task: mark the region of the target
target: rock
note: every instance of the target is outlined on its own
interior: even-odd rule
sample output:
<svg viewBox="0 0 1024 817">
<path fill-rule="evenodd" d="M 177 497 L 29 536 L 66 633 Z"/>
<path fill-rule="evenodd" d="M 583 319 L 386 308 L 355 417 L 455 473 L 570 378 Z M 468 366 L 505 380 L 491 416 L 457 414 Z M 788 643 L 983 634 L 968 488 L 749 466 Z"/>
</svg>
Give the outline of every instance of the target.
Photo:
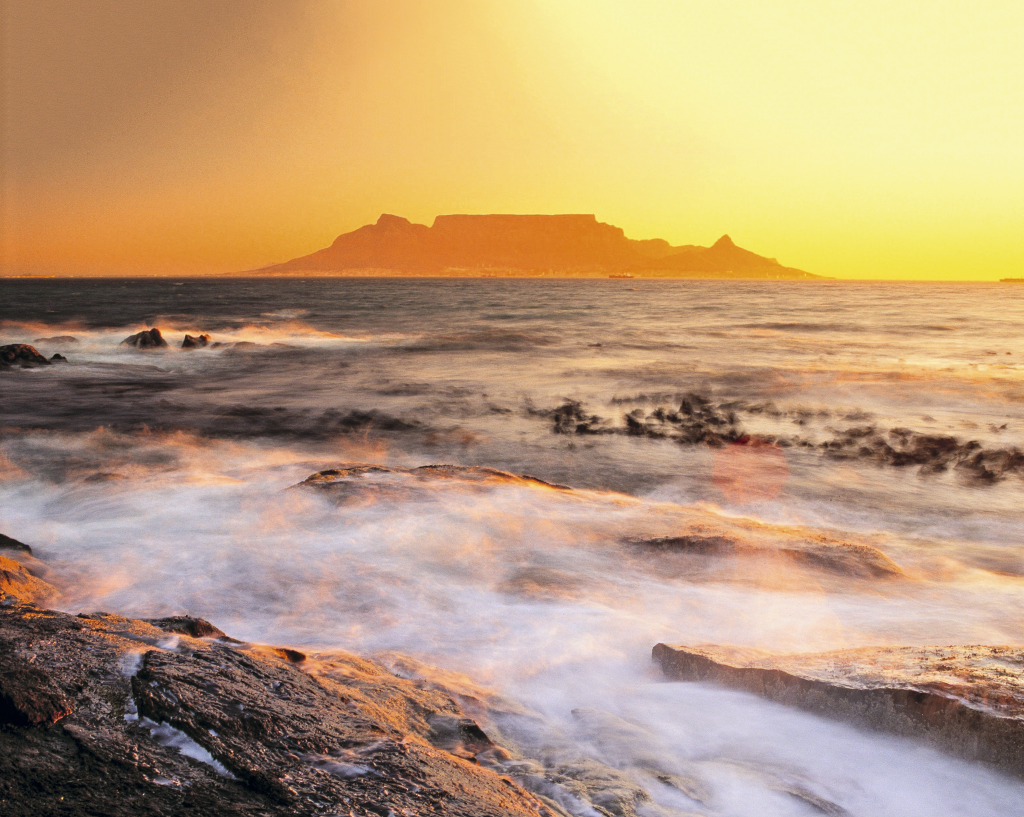
<svg viewBox="0 0 1024 817">
<path fill-rule="evenodd" d="M 69 335 L 59 335 L 57 336 L 38 338 L 34 340 L 34 343 L 67 344 L 80 342 L 77 337 Z"/>
<path fill-rule="evenodd" d="M 130 336 L 122 341 L 120 345 L 128 345 L 136 348 L 143 349 L 164 348 L 168 345 L 162 336 L 158 328 L 149 329 Z"/>
<path fill-rule="evenodd" d="M 224 637 L 225 633 L 204 619 L 187 616 L 174 616 L 158 619 L 146 619 L 145 621 L 162 630 L 190 636 L 194 638 L 215 638 Z"/>
<path fill-rule="evenodd" d="M 338 501 L 368 498 L 406 498 L 424 495 L 436 486 L 443 485 L 471 490 L 477 490 L 498 485 L 520 485 L 562 490 L 572 490 L 565 486 L 557 485 L 526 475 L 522 476 L 483 466 L 428 465 L 412 468 L 357 464 L 317 472 L 293 488 L 310 488 L 326 492 Z"/>
<path fill-rule="evenodd" d="M 824 571 L 849 578 L 869 580 L 902 578 L 906 575 L 898 565 L 878 549 L 869 545 L 830 539 L 819 534 L 816 541 L 807 541 L 800 537 L 785 538 L 778 536 L 765 540 L 744 538 L 738 531 L 722 531 L 712 532 L 706 531 L 678 536 L 628 540 L 627 544 L 635 549 L 652 553 L 677 554 L 702 557 L 737 557 L 772 560 L 810 569 Z"/>
<path fill-rule="evenodd" d="M 41 365 L 49 365 L 50 361 L 33 347 L 26 344 L 12 344 L 0 346 L 0 362 L 9 366 L 20 365 L 23 369 Z"/>
<path fill-rule="evenodd" d="M 921 474 L 940 473 L 954 468 L 967 477 L 981 483 L 996 483 L 1012 473 L 1024 477 L 1024 452 L 1015 447 L 989 448 L 974 440 L 964 441 L 949 435 L 922 434 L 906 428 L 894 428 L 884 433 L 872 425 L 852 427 L 839 431 L 830 428 L 831 438 L 818 442 L 784 434 L 758 435 L 749 433 L 742 427 L 741 414 L 763 415 L 777 419 L 787 417 L 799 426 L 806 426 L 809 420 L 832 416 L 826 410 L 798 408 L 783 411 L 771 404 L 751 404 L 741 400 L 717 403 L 700 394 L 692 392 L 681 396 L 678 408 L 663 404 L 650 411 L 637 407 L 622 415 L 621 425 L 592 413 L 579 401 L 567 400 L 555 409 L 537 409 L 528 404 L 527 414 L 553 418 L 552 432 L 560 434 L 611 434 L 668 439 L 686 446 L 704 444 L 713 448 L 727 446 L 766 451 L 797 447 L 817 450 L 829 458 L 867 460 L 897 467 L 918 466 Z M 611 403 L 648 403 L 647 394 L 631 398 L 616 398 Z M 869 420 L 868 415 L 857 412 L 844 415 L 845 420 Z M 659 402 L 672 395 L 658 395 Z M 776 458 L 784 465 L 784 457 Z"/>
<path fill-rule="evenodd" d="M 21 563 L 0 555 L 0 597 L 7 595 L 28 602 L 43 602 L 57 595 L 57 590 L 51 585 L 33 575 Z"/>
<path fill-rule="evenodd" d="M 0 533 L 0 549 L 4 549 L 13 550 L 32 555 L 32 550 L 30 546 L 8 536 Z"/>
<path fill-rule="evenodd" d="M 210 340 L 210 334 L 203 334 L 196 336 L 185 334 L 184 338 L 181 345 L 181 349 L 189 349 L 202 348 L 207 346 Z"/>
<path fill-rule="evenodd" d="M 53 814 L 101 814 L 115 817 L 182 814 L 287 815 L 382 814 L 537 817 L 557 814 L 512 781 L 431 743 L 431 721 L 455 726 L 438 737 L 449 741 L 454 733 L 480 739 L 451 698 L 394 675 L 375 663 L 341 653 L 315 657 L 299 666 L 266 648 L 197 639 L 183 633 L 174 641 L 153 624 L 100 613 L 76 617 L 27 605 L 0 607 L 0 713 L 0 762 L 0 811 L 7 817 L 40 817 Z"/>
<path fill-rule="evenodd" d="M 67 358 L 59 353 L 55 353 L 49 360 L 50 363 L 67 363 Z"/>
<path fill-rule="evenodd" d="M 70 702 L 61 690 L 55 687 L 46 673 L 11 657 L 13 651 L 6 645 L 0 645 L 0 724 L 19 726 L 35 726 L 52 724 L 71 713 L 72 709 Z"/>
<path fill-rule="evenodd" d="M 651 655 L 669 679 L 710 682 L 749 691 L 767 698 L 825 716 L 925 740 L 932 745 L 971 760 L 982 761 L 1014 775 L 1024 778 L 1024 648 L 981 646 L 861 648 L 820 653 L 782 654 L 706 645 L 698 647 L 658 644 Z"/>
</svg>

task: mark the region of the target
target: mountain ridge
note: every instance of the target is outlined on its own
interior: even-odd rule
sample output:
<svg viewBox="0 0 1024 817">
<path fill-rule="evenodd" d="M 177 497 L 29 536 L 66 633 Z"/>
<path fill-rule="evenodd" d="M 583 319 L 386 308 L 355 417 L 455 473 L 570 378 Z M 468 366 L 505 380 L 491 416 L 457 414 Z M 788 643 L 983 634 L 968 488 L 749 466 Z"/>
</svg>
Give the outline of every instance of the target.
<svg viewBox="0 0 1024 817">
<path fill-rule="evenodd" d="M 250 271 L 257 274 L 324 273 L 350 274 L 356 270 L 390 271 L 394 274 L 459 275 L 485 274 L 594 275 L 611 273 L 658 277 L 716 277 L 813 279 L 822 277 L 782 265 L 777 261 L 738 247 L 727 234 L 709 247 L 694 245 L 673 246 L 663 238 L 636 240 L 627 238 L 622 228 L 597 221 L 595 214 L 520 215 L 516 214 L 454 214 L 437 216 L 431 226 L 414 223 L 401 216 L 385 213 L 375 222 L 338 236 L 330 246 L 285 262 Z"/>
</svg>

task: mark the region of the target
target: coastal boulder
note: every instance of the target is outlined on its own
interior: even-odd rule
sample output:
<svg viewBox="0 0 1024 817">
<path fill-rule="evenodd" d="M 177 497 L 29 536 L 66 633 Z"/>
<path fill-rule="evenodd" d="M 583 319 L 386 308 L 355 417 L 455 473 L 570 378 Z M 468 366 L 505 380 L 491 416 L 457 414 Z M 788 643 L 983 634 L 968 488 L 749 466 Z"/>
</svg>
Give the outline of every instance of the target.
<svg viewBox="0 0 1024 817">
<path fill-rule="evenodd" d="M 130 346 L 140 349 L 166 348 L 168 345 L 158 328 L 152 328 L 132 335 L 124 339 L 120 344 Z"/>
<path fill-rule="evenodd" d="M 195 337 L 186 333 L 180 347 L 183 349 L 193 349 L 206 347 L 210 340 L 210 334 L 201 334 Z"/>
<path fill-rule="evenodd" d="M 10 366 L 17 365 L 26 368 L 41 365 L 49 365 L 50 361 L 32 346 L 27 344 L 13 344 L 0 346 L 0 363 Z"/>
<path fill-rule="evenodd" d="M 817 653 L 778 653 L 710 645 L 693 646 L 657 644 L 651 655 L 669 679 L 714 683 L 746 691 L 829 718 L 834 718 L 919 739 L 964 758 L 985 762 L 1017 777 L 1024 777 L 1024 648 L 993 646 L 898 647 L 861 648 Z"/>
</svg>

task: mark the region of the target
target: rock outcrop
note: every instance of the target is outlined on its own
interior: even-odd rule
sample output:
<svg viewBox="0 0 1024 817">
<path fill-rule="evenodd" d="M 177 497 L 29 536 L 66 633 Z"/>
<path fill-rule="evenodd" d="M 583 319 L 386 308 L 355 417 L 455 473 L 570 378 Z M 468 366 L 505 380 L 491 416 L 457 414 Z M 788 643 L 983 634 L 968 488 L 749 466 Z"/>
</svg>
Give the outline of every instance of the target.
<svg viewBox="0 0 1024 817">
<path fill-rule="evenodd" d="M 0 555 L 0 597 L 6 595 L 26 601 L 44 603 L 57 595 L 57 589 L 35 575 L 24 565 L 20 561 Z"/>
<path fill-rule="evenodd" d="M 799 434 L 752 434 L 745 429 L 743 420 L 764 416 L 777 420 L 786 419 L 803 428 L 810 419 L 830 419 L 830 413 L 823 410 L 781 410 L 769 403 L 752 403 L 740 400 L 717 402 L 693 392 L 681 396 L 677 404 L 637 407 L 621 415 L 620 419 L 599 416 L 578 401 L 567 400 L 555 408 L 537 408 L 528 404 L 526 414 L 552 419 L 552 432 L 559 434 L 639 436 L 673 441 L 683 445 L 705 444 L 716 449 L 729 445 L 763 445 L 814 450 L 831 459 L 863 460 L 901 468 L 918 467 L 920 474 L 935 474 L 952 470 L 979 483 L 996 483 L 1011 475 L 1024 476 L 1024 452 L 1014 446 L 995 447 L 945 434 L 924 433 L 902 427 L 884 430 L 872 425 L 854 425 L 840 430 L 828 428 L 829 439 L 813 440 Z"/>
<path fill-rule="evenodd" d="M 697 647 L 657 644 L 651 655 L 669 679 L 710 682 L 748 691 L 772 700 L 819 714 L 923 740 L 935 746 L 968 759 L 982 761 L 1016 776 L 1024 777 L 1024 649 L 992 646 L 910 647 L 865 648 L 806 654 L 770 654 L 762 651 L 704 645 Z"/>
<path fill-rule="evenodd" d="M 0 550 L 10 550 L 25 554 L 32 555 L 32 550 L 30 546 L 4 534 L 0 534 Z"/>
<path fill-rule="evenodd" d="M 223 637 L 208 623 L 182 617 L 150 623 L 104 614 L 71 616 L 7 598 L 0 603 L 0 813 L 14 817 L 60 814 L 146 815 L 199 814 L 274 815 L 478 815 L 538 817 L 557 813 L 509 779 L 481 766 L 474 755 L 496 749 L 448 696 L 400 678 L 374 663 L 341 652 L 297 665 L 298 652 L 243 644 Z M 462 747 L 455 754 L 436 744 Z"/>
<path fill-rule="evenodd" d="M 210 334 L 201 334 L 195 337 L 186 333 L 180 347 L 183 349 L 193 349 L 206 347 L 210 341 Z"/>
<path fill-rule="evenodd" d="M 32 346 L 27 344 L 12 344 L 0 346 L 0 367 L 17 366 L 24 368 L 51 364 L 49 360 Z"/>
<path fill-rule="evenodd" d="M 168 344 L 157 327 L 152 329 L 142 331 L 126 338 L 121 343 L 121 345 L 126 345 L 141 349 L 167 348 Z"/>
</svg>

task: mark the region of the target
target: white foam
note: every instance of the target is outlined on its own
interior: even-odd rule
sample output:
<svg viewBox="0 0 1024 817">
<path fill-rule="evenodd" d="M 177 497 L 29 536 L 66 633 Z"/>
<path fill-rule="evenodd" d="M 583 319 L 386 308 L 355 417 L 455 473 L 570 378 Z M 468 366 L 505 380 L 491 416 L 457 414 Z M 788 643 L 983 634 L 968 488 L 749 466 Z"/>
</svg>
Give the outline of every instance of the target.
<svg viewBox="0 0 1024 817">
<path fill-rule="evenodd" d="M 218 774 L 229 779 L 238 779 L 218 761 L 203 747 L 183 732 L 164 722 L 157 723 L 148 718 L 142 717 L 139 724 L 149 730 L 151 737 L 163 746 L 173 748 L 183 755 L 212 767 Z"/>
</svg>

